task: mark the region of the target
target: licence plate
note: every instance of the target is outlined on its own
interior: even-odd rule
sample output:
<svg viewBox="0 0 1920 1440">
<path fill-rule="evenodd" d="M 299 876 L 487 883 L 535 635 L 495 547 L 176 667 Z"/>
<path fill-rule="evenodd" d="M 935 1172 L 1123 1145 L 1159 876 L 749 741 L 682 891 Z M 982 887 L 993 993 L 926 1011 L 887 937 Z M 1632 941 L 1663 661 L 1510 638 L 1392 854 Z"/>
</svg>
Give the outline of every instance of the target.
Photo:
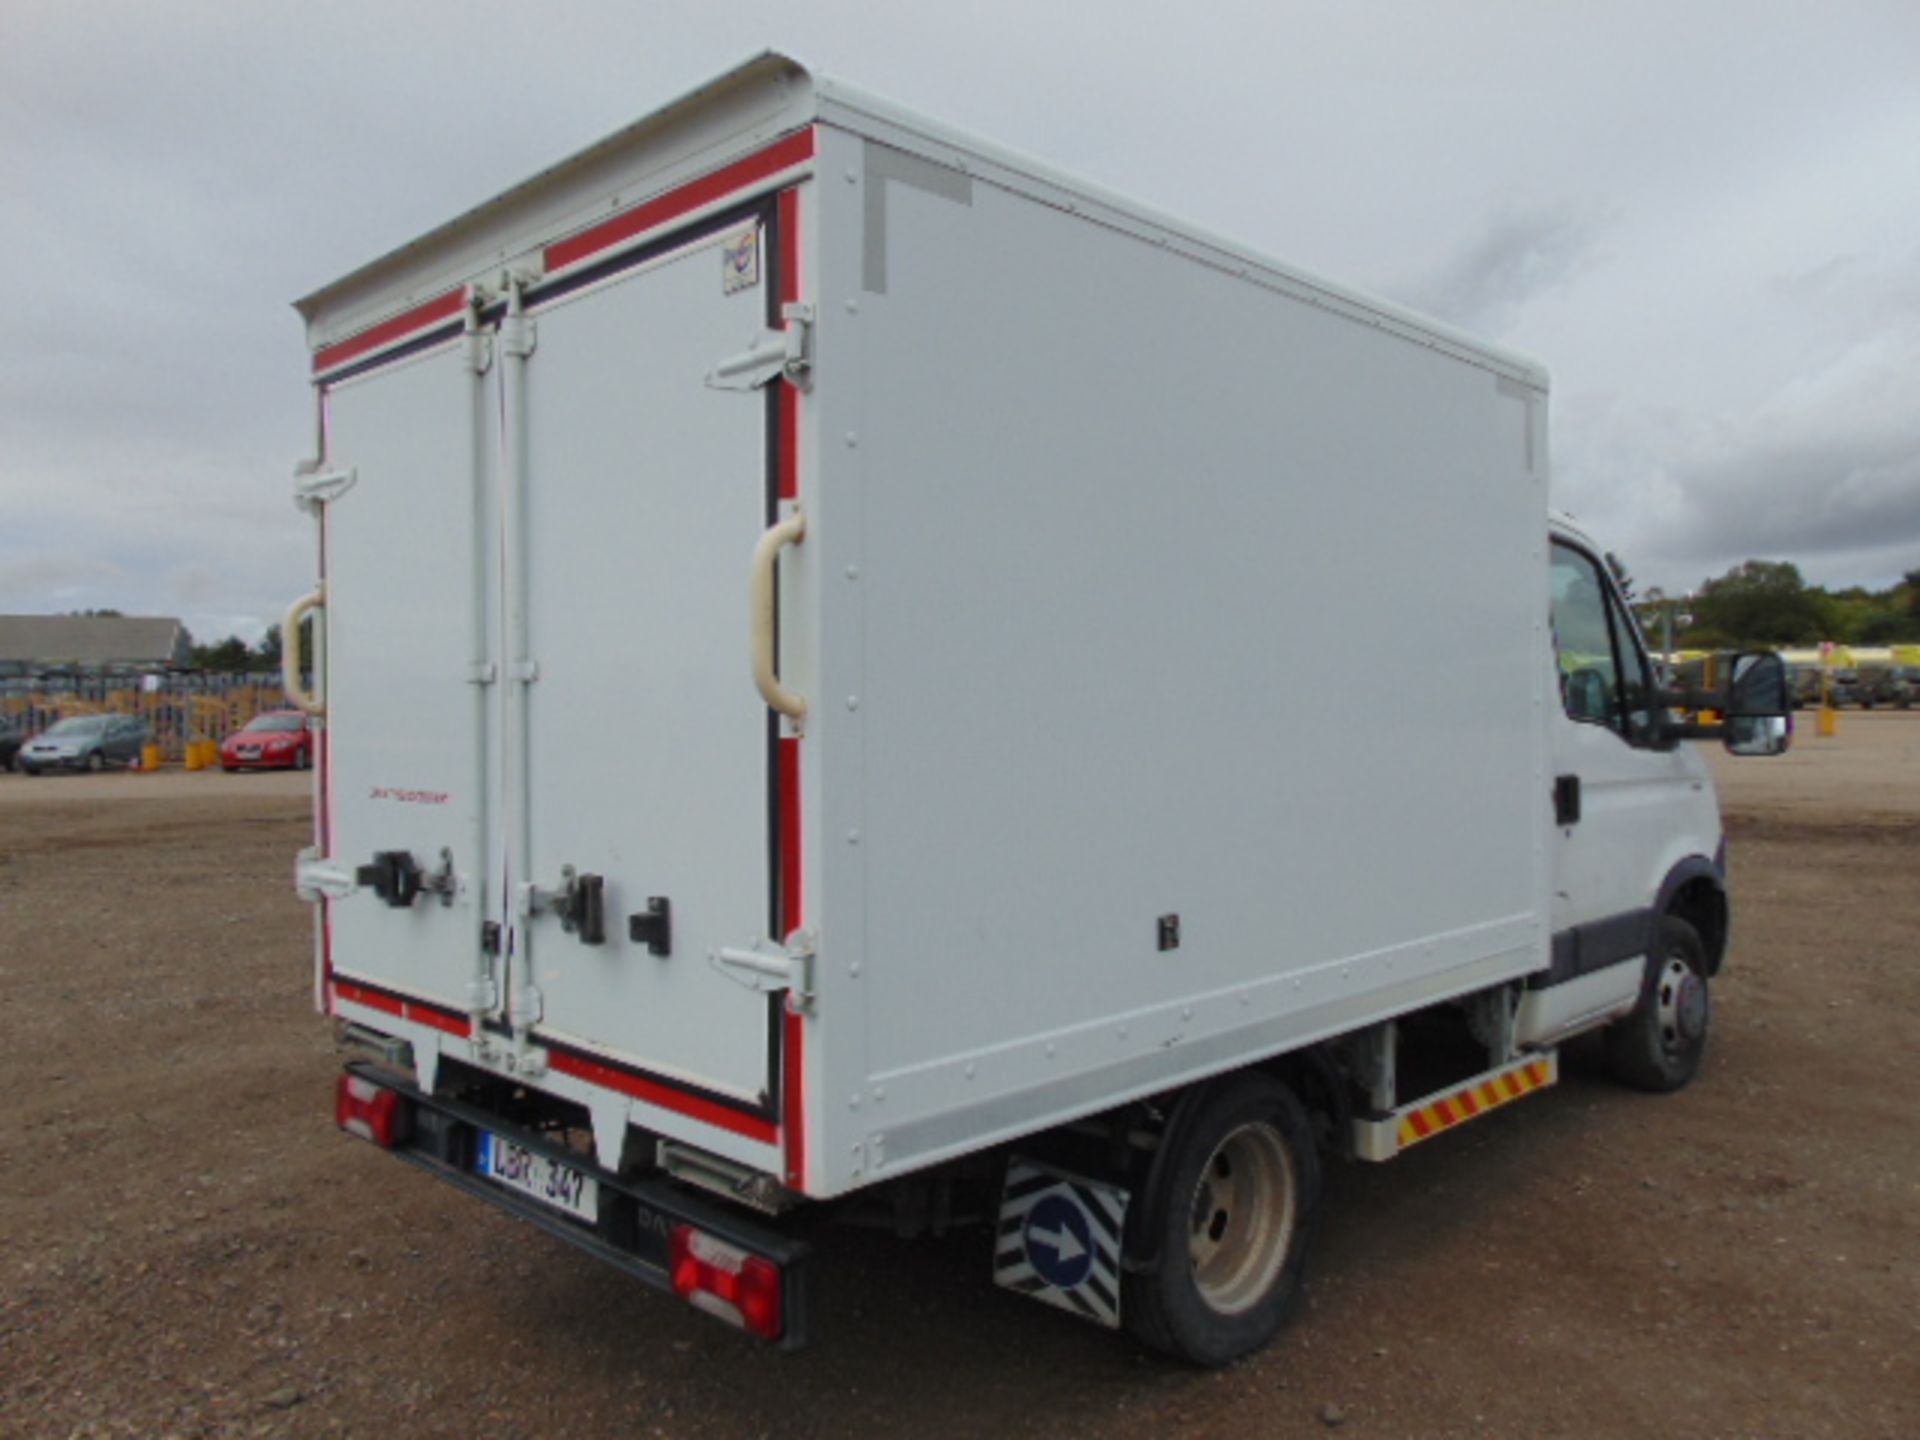
<svg viewBox="0 0 1920 1440">
<path fill-rule="evenodd" d="M 504 1137 L 481 1130 L 476 1148 L 475 1171 L 485 1178 L 591 1224 L 598 1220 L 597 1180 L 579 1170 L 535 1152 Z"/>
</svg>

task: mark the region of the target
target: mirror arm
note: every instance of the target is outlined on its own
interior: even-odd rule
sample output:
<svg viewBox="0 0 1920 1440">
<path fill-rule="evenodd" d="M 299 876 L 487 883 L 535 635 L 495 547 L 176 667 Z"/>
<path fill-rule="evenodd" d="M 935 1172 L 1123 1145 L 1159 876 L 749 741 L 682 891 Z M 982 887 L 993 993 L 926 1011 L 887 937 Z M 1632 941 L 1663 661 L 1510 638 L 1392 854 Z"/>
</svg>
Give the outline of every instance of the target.
<svg viewBox="0 0 1920 1440">
<path fill-rule="evenodd" d="M 1724 706 L 1726 697 L 1723 692 L 1704 690 L 1690 687 L 1672 688 L 1659 688 L 1654 693 L 1654 703 L 1661 708 L 1695 711 L 1706 709 L 1719 709 Z"/>
<path fill-rule="evenodd" d="M 1681 740 L 1724 740 L 1727 734 L 1727 727 L 1723 724 L 1703 724 L 1695 722 L 1680 722 L 1665 720 L 1660 725 L 1660 736 L 1664 748 L 1671 748 Z"/>
</svg>

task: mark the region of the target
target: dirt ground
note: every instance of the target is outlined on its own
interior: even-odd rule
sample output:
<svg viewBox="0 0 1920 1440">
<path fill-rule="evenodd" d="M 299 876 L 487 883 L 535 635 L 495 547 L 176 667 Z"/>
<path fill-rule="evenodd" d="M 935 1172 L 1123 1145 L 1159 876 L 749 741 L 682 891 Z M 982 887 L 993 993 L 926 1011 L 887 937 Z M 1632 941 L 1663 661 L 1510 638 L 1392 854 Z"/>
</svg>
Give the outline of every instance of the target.
<svg viewBox="0 0 1920 1440">
<path fill-rule="evenodd" d="M 779 1356 L 335 1131 L 329 1111 L 337 1062 L 327 1024 L 311 1012 L 309 913 L 290 890 L 292 854 L 308 839 L 304 782 L 275 776 L 0 777 L 0 1093 L 0 1437 L 410 1437 L 1162 1435 L 1920 1437 L 1920 956 L 1920 714 L 1845 714 L 1835 739 L 1810 733 L 1782 760 L 1715 761 L 1729 813 L 1737 939 L 1716 997 L 1715 1040 L 1701 1080 L 1679 1096 L 1652 1098 L 1612 1087 L 1586 1052 L 1569 1054 L 1563 1084 L 1380 1167 L 1336 1166 L 1301 1313 L 1278 1344 L 1226 1372 L 1202 1375 L 1145 1357 L 1121 1339 L 991 1288 L 981 1239 L 910 1243 L 850 1230 L 824 1236 L 815 1348 Z"/>
</svg>

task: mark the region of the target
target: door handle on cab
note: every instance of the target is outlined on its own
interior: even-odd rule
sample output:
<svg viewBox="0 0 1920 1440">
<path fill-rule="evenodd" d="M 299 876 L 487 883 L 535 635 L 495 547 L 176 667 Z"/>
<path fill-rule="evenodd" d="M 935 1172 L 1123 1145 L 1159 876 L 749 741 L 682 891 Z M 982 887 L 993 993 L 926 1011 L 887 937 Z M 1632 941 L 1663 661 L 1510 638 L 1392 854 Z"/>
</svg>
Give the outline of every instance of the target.
<svg viewBox="0 0 1920 1440">
<path fill-rule="evenodd" d="M 1581 817 L 1581 782 L 1577 775 L 1566 774 L 1556 777 L 1554 791 L 1555 823 L 1561 826 L 1570 826 L 1578 823 Z"/>
</svg>

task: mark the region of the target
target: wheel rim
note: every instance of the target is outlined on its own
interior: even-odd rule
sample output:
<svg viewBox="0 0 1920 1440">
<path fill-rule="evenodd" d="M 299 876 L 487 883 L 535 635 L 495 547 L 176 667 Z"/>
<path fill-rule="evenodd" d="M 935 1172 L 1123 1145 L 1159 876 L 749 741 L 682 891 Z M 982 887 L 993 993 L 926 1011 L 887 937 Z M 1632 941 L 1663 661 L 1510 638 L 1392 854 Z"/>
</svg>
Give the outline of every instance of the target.
<svg viewBox="0 0 1920 1440">
<path fill-rule="evenodd" d="M 1254 1307 L 1269 1293 L 1289 1251 L 1296 1220 L 1296 1183 L 1290 1154 L 1276 1127 L 1264 1122 L 1249 1122 L 1228 1133 L 1218 1144 L 1202 1169 L 1190 1206 L 1190 1253 L 1196 1287 L 1202 1300 L 1218 1314 L 1236 1314 Z"/>
<path fill-rule="evenodd" d="M 1678 956 L 1669 956 L 1657 981 L 1656 1007 L 1662 1045 L 1669 1053 L 1682 1052 L 1700 1041 L 1707 1029 L 1708 1000 L 1704 983 L 1691 966 Z"/>
</svg>

